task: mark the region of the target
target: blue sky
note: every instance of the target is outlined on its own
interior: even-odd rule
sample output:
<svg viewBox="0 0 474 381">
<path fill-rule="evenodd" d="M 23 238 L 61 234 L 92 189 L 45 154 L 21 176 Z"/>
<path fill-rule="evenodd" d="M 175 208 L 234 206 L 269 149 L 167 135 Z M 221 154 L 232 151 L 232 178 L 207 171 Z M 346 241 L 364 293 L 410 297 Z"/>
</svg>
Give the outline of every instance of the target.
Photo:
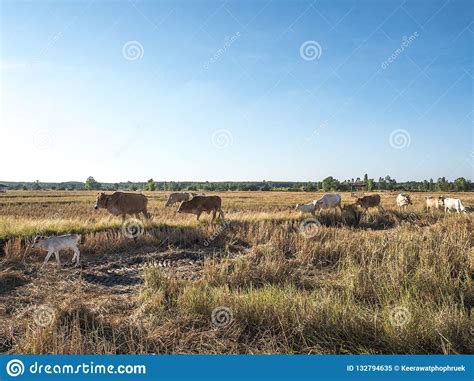
<svg viewBox="0 0 474 381">
<path fill-rule="evenodd" d="M 464 177 L 473 179 L 473 18 L 471 1 L 214 1 L 95 1 L 39 2 L 1 1 L 1 103 L 0 138 L 5 165 L 0 166 L 0 180 L 49 181 L 85 180 L 90 174 L 102 182 L 160 180 L 264 180 L 315 181 L 331 175 L 341 179 L 368 175 L 375 178 L 389 174 L 397 180 Z"/>
</svg>

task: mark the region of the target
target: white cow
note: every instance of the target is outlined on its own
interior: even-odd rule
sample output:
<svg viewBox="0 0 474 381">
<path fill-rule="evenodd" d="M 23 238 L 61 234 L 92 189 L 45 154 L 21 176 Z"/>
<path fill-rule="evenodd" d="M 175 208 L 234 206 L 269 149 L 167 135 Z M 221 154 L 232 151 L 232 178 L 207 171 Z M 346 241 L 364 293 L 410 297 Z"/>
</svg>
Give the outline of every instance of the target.
<svg viewBox="0 0 474 381">
<path fill-rule="evenodd" d="M 412 205 L 412 202 L 410 196 L 402 193 L 403 194 L 398 194 L 397 198 L 396 199 L 396 203 L 400 211 L 402 208 L 406 210 L 408 206 L 408 205 Z"/>
<path fill-rule="evenodd" d="M 337 208 L 338 206 L 342 213 L 341 196 L 338 194 L 326 194 L 317 200 L 314 200 L 313 203 L 315 206 L 317 210 L 328 209 Z"/>
<path fill-rule="evenodd" d="M 316 207 L 313 201 L 312 203 L 306 204 L 297 204 L 295 208 L 295 210 L 296 210 L 302 213 L 300 214 L 309 213 L 315 215 Z"/>
<path fill-rule="evenodd" d="M 448 198 L 441 197 L 441 204 L 444 208 L 445 212 L 449 212 L 452 210 L 457 211 L 457 213 L 463 212 L 465 213 L 467 212 L 460 199 Z"/>
<path fill-rule="evenodd" d="M 76 261 L 76 266 L 78 266 L 80 262 L 80 252 L 77 246 L 82 236 L 78 234 L 71 234 L 67 235 L 48 237 L 39 236 L 35 237 L 34 241 L 31 247 L 34 248 L 39 248 L 48 251 L 47 255 L 43 264 L 43 267 L 47 262 L 54 252 L 58 265 L 60 266 L 59 251 L 63 249 L 71 249 L 74 251 L 74 255 L 72 259 L 72 262 Z"/>
</svg>

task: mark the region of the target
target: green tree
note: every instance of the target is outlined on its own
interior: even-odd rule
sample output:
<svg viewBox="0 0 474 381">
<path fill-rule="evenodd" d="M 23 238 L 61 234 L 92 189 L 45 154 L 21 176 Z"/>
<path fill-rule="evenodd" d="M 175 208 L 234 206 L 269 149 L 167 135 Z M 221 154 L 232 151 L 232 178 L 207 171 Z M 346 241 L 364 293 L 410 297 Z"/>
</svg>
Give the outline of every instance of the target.
<svg viewBox="0 0 474 381">
<path fill-rule="evenodd" d="M 332 190 L 337 190 L 339 187 L 339 181 L 331 176 L 330 176 L 322 180 L 322 188 L 324 192 L 326 192 Z"/>
<path fill-rule="evenodd" d="M 41 190 L 42 188 L 40 184 L 39 180 L 36 180 L 32 185 L 32 190 Z"/>
<path fill-rule="evenodd" d="M 102 186 L 101 184 L 94 179 L 94 177 L 90 176 L 86 179 L 85 185 L 85 189 L 88 190 L 100 190 Z"/>
<path fill-rule="evenodd" d="M 148 180 L 146 186 L 145 185 L 145 190 L 151 191 L 155 191 L 156 189 L 156 185 L 153 179 L 154 178 L 152 178 Z"/>
<path fill-rule="evenodd" d="M 372 191 L 374 188 L 374 179 L 368 179 L 366 185 L 368 191 Z"/>
<path fill-rule="evenodd" d="M 454 186 L 456 191 L 467 191 L 469 187 L 468 182 L 465 178 L 461 177 L 454 180 Z"/>
</svg>

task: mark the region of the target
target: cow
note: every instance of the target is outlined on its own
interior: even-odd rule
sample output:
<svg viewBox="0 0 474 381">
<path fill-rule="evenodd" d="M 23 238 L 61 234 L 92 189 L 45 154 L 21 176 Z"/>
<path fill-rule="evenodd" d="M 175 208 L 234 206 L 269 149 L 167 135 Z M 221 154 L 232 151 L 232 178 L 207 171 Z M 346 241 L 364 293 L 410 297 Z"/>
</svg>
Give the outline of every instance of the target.
<svg viewBox="0 0 474 381">
<path fill-rule="evenodd" d="M 326 194 L 317 200 L 314 200 L 313 203 L 315 206 L 317 211 L 318 210 L 336 208 L 338 207 L 341 211 L 342 214 L 341 196 L 338 194 Z"/>
<path fill-rule="evenodd" d="M 441 206 L 445 207 L 444 208 L 445 213 L 447 212 L 451 212 L 451 210 L 457 211 L 457 213 L 458 213 L 462 212 L 467 213 L 466 209 L 463 205 L 460 199 L 448 198 L 440 197 L 441 201 Z"/>
<path fill-rule="evenodd" d="M 312 202 L 308 204 L 297 204 L 295 208 L 295 210 L 299 211 L 301 214 L 308 213 L 315 215 L 316 207 L 314 203 L 315 202 Z"/>
<path fill-rule="evenodd" d="M 182 192 L 176 192 L 170 194 L 166 202 L 165 207 L 168 207 L 173 205 L 178 202 L 189 201 L 194 195 L 195 197 L 196 193 Z"/>
<path fill-rule="evenodd" d="M 369 208 L 377 207 L 379 211 L 379 212 L 384 210 L 382 206 L 381 205 L 381 199 L 380 195 L 376 194 L 375 195 L 371 195 L 365 196 L 358 198 L 355 204 L 363 208 L 366 213 Z"/>
<path fill-rule="evenodd" d="M 410 195 L 405 194 L 401 193 L 402 194 L 398 194 L 396 198 L 396 203 L 400 212 L 402 209 L 406 210 L 408 206 L 408 205 L 412 205 L 412 203 Z"/>
<path fill-rule="evenodd" d="M 43 264 L 44 267 L 53 253 L 55 254 L 56 260 L 59 266 L 61 265 L 59 257 L 59 251 L 63 249 L 71 249 L 75 252 L 71 262 L 76 262 L 75 266 L 78 266 L 80 262 L 80 252 L 78 246 L 77 246 L 82 236 L 78 234 L 70 234 L 66 235 L 49 237 L 40 236 L 36 236 L 32 245 L 30 246 L 33 248 L 39 248 L 48 252 Z"/>
<path fill-rule="evenodd" d="M 187 201 L 183 201 L 180 205 L 178 209 L 178 213 L 185 213 L 194 214 L 197 216 L 197 220 L 199 220 L 201 214 L 204 212 L 212 213 L 212 222 L 216 217 L 216 213 L 219 212 L 219 218 L 224 219 L 224 214 L 221 208 L 221 197 L 212 195 L 214 196 L 196 196 L 191 199 Z"/>
<path fill-rule="evenodd" d="M 443 201 L 444 197 L 439 197 L 427 196 L 426 199 L 426 207 L 427 211 L 431 210 L 432 209 L 441 209 L 443 206 Z"/>
<path fill-rule="evenodd" d="M 141 212 L 147 219 L 151 217 L 147 210 L 148 199 L 145 195 L 136 193 L 114 192 L 111 196 L 102 192 L 97 195 L 96 204 L 94 208 L 97 209 L 104 208 L 110 213 L 115 216 L 121 215 L 124 221 L 127 215 L 133 215 L 138 218 Z"/>
</svg>

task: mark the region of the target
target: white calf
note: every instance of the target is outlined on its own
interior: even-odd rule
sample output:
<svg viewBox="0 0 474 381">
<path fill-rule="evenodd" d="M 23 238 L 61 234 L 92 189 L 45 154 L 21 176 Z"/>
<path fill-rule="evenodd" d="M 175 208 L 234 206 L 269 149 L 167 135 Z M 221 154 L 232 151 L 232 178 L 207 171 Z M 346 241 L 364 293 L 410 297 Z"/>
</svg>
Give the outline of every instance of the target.
<svg viewBox="0 0 474 381">
<path fill-rule="evenodd" d="M 39 236 L 35 237 L 32 248 L 38 248 L 48 251 L 47 255 L 43 264 L 43 267 L 47 262 L 54 252 L 58 265 L 61 265 L 59 257 L 59 251 L 63 249 L 71 249 L 74 251 L 74 255 L 72 259 L 72 262 L 76 261 L 76 266 L 78 266 L 80 262 L 80 252 L 78 246 L 77 246 L 82 235 L 74 234 L 67 235 L 48 237 Z"/>
<path fill-rule="evenodd" d="M 311 204 L 297 204 L 295 208 L 297 211 L 301 212 L 301 214 L 306 213 L 312 213 L 314 216 L 316 208 L 316 207 L 314 203 L 309 203 Z"/>
</svg>

